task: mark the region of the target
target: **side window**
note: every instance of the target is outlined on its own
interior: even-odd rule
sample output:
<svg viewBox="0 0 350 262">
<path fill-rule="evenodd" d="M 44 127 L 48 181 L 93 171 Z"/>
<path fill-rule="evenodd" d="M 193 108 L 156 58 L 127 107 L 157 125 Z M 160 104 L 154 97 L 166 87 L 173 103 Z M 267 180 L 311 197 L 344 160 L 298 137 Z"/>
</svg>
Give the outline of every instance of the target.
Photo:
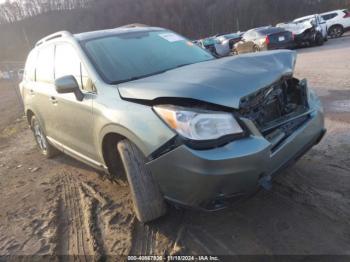
<svg viewBox="0 0 350 262">
<path fill-rule="evenodd" d="M 35 66 L 36 62 L 37 54 L 35 51 L 31 51 L 29 55 L 28 56 L 25 66 L 24 74 L 23 75 L 23 79 L 27 81 L 35 81 Z"/>
<path fill-rule="evenodd" d="M 53 83 L 54 77 L 54 66 L 53 68 L 54 60 L 54 46 L 53 45 L 45 47 L 39 51 L 37 60 L 36 71 L 36 81 L 41 82 L 49 83 Z"/>
<path fill-rule="evenodd" d="M 76 78 L 80 88 L 87 91 L 92 91 L 90 87 L 90 81 L 86 70 L 81 62 L 79 57 L 76 52 L 74 48 L 69 44 L 62 43 L 56 45 L 55 57 L 55 77 L 56 79 L 63 76 L 72 75 Z"/>
<path fill-rule="evenodd" d="M 332 19 L 337 16 L 337 13 L 331 13 L 333 14 L 329 14 L 322 16 L 323 19 L 327 21 L 328 20 Z"/>
</svg>

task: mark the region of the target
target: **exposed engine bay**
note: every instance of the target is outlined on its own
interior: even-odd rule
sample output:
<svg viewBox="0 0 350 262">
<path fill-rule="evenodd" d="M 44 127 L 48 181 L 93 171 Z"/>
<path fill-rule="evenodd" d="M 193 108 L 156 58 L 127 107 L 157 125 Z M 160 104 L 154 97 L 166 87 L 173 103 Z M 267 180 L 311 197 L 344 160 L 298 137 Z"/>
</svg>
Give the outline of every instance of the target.
<svg viewBox="0 0 350 262">
<path fill-rule="evenodd" d="M 240 109 L 239 111 L 242 116 L 251 120 L 259 130 L 269 141 L 279 143 L 292 133 L 308 119 L 308 114 L 307 87 L 306 80 L 300 81 L 294 78 L 285 78 L 272 85 L 260 90 L 257 92 L 241 99 Z"/>
</svg>

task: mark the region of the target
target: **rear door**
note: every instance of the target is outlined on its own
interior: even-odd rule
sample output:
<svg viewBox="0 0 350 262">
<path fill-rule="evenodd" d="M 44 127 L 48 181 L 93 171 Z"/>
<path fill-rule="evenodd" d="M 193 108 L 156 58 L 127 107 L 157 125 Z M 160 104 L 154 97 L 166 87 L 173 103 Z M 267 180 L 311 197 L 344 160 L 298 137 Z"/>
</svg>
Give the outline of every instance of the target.
<svg viewBox="0 0 350 262">
<path fill-rule="evenodd" d="M 22 80 L 20 84 L 19 83 L 20 93 L 22 97 L 25 108 L 32 104 L 32 94 L 35 82 L 35 68 L 36 66 L 37 52 L 34 50 L 29 54 L 26 62 Z"/>
<path fill-rule="evenodd" d="M 32 100 L 31 103 L 32 108 L 43 129 L 44 129 L 47 136 L 49 136 L 54 133 L 53 127 L 54 119 L 52 103 L 52 97 L 55 93 L 54 80 L 54 45 L 50 44 L 39 48 L 38 54 L 36 62 L 35 77 L 35 83 L 31 82 L 30 95 Z"/>
<path fill-rule="evenodd" d="M 59 94 L 56 92 L 54 96 L 56 101 L 54 108 L 55 110 L 55 118 L 53 138 L 62 144 L 78 156 L 95 160 L 97 154 L 93 144 L 93 120 L 92 103 L 95 96 L 95 92 L 92 88 L 91 82 L 83 64 L 82 63 L 73 45 L 65 42 L 56 43 L 55 56 L 55 79 L 65 76 L 71 75 L 74 76 L 81 90 L 84 94 L 84 97 L 82 101 L 78 101 L 73 93 L 63 94 Z"/>
</svg>

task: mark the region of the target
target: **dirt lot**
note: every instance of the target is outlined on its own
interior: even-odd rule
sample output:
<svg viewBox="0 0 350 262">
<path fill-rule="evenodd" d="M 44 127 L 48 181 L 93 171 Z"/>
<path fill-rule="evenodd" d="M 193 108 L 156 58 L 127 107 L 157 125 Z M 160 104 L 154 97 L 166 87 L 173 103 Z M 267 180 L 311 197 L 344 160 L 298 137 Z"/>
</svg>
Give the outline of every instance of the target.
<svg viewBox="0 0 350 262">
<path fill-rule="evenodd" d="M 350 72 L 350 36 L 331 40 L 324 47 L 300 49 L 296 75 L 301 78 L 306 77 L 321 97 L 325 106 L 328 132 L 326 138 L 295 165 L 275 180 L 272 190 L 259 192 L 254 196 L 226 210 L 214 213 L 208 213 L 170 208 L 168 215 L 157 222 L 145 226 L 137 222 L 132 211 L 128 188 L 113 181 L 67 156 L 62 155 L 52 160 L 46 160 L 39 154 L 31 134 L 20 114 L 17 97 L 12 84 L 0 82 L 0 211 L 0 255 L 19 254 L 73 254 L 84 260 L 88 255 L 155 254 L 285 254 L 350 254 Z"/>
</svg>

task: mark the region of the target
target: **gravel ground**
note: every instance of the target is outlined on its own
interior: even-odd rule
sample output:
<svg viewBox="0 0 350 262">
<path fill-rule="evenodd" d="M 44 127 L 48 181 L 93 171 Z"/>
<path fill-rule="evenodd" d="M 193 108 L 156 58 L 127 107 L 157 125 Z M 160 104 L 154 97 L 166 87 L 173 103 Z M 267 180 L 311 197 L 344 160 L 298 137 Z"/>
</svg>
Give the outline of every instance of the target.
<svg viewBox="0 0 350 262">
<path fill-rule="evenodd" d="M 140 254 L 271 254 L 350 254 L 350 111 L 350 35 L 338 39 L 330 40 L 322 47 L 309 48 L 298 50 L 299 55 L 296 70 L 297 77 L 306 78 L 324 102 L 326 113 L 327 136 L 295 165 L 276 178 L 271 191 L 260 191 L 252 197 L 238 203 L 231 208 L 216 213 L 208 213 L 170 208 L 168 216 L 148 225 L 139 224 L 133 215 L 128 188 L 65 155 L 60 156 L 52 160 L 46 160 L 39 154 L 31 134 L 20 114 L 17 97 L 12 84 L 0 82 L 1 111 L 0 126 L 0 190 L 0 255 L 64 254 L 79 255 L 80 260 L 88 259 L 88 255 L 101 256 L 105 254 L 113 255 Z"/>
</svg>

